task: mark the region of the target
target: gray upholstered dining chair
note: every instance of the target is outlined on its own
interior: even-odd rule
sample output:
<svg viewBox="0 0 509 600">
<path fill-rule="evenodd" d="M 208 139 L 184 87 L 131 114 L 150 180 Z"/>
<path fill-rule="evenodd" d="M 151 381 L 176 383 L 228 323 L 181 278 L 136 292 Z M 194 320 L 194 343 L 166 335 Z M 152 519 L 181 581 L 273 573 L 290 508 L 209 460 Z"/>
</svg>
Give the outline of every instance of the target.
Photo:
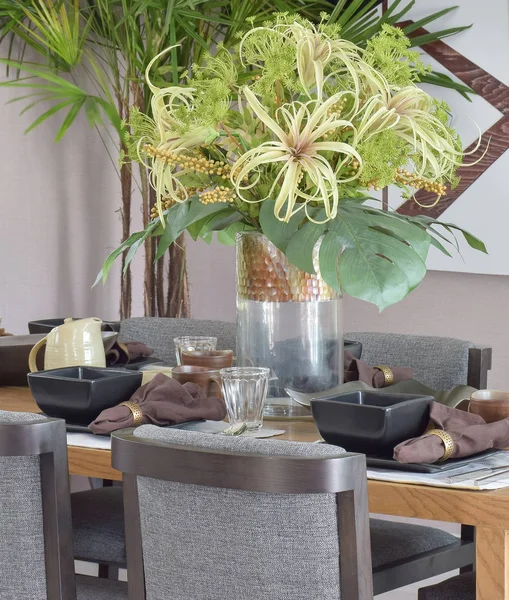
<svg viewBox="0 0 509 600">
<path fill-rule="evenodd" d="M 462 540 L 435 528 L 394 522 L 372 520 L 371 532 L 372 538 L 375 593 L 381 593 L 457 568 L 468 571 L 474 559 L 473 527 L 462 526 Z M 363 357 L 368 363 L 411 366 L 416 370 L 416 378 L 430 386 L 442 386 L 446 389 L 458 383 L 468 383 L 476 388 L 486 384 L 487 372 L 491 365 L 491 349 L 475 347 L 473 343 L 447 338 L 379 333 L 348 333 L 345 338 L 363 342 Z M 218 335 L 218 347 L 235 348 L 235 324 L 216 321 L 208 321 L 146 317 L 125 320 L 121 325 L 121 335 L 125 341 L 142 341 L 154 349 L 154 355 L 174 364 L 173 336 L 189 334 L 203 334 Z M 121 550 L 118 534 L 117 547 Z"/>
<path fill-rule="evenodd" d="M 461 384 L 480 389 L 487 387 L 488 373 L 492 364 L 492 349 L 469 341 L 445 337 L 373 332 L 354 332 L 346 334 L 348 338 L 362 343 L 362 359 L 372 365 L 381 364 L 412 367 L 415 372 L 414 379 L 435 390 L 446 390 Z M 475 536 L 474 527 L 467 525 L 461 525 L 461 539 L 465 542 L 473 545 Z M 465 585 L 469 575 L 464 578 L 452 581 L 448 585 L 453 589 L 455 585 Z M 460 567 L 461 574 L 468 574 L 473 571 L 475 565 L 471 564 Z M 423 569 L 423 578 L 436 574 L 431 570 Z"/>
<path fill-rule="evenodd" d="M 272 482 L 267 490 L 278 491 L 277 482 L 291 480 L 290 466 L 297 455 L 305 458 L 308 469 L 300 465 L 298 491 L 303 492 L 302 481 L 312 473 L 318 477 L 326 456 L 349 457 L 343 450 L 332 446 L 270 440 L 235 438 L 143 425 L 131 435 L 114 435 L 112 465 L 124 472 L 128 569 L 130 581 L 138 575 L 141 590 L 141 554 L 149 581 L 160 568 L 159 563 L 176 565 L 193 580 L 193 571 L 186 571 L 188 564 L 199 570 L 200 560 L 206 565 L 214 563 L 210 551 L 219 560 L 213 569 L 226 570 L 234 555 L 243 556 L 241 563 L 253 564 L 251 577 L 257 580 L 272 571 L 281 572 L 282 581 L 293 581 L 296 589 L 302 588 L 302 595 L 294 596 L 284 586 L 260 594 L 259 598 L 337 598 L 337 582 L 333 585 L 330 572 L 324 582 L 333 592 L 332 596 L 325 593 L 316 578 L 323 575 L 323 565 L 310 559 L 314 556 L 327 556 L 339 550 L 330 540 L 331 531 L 347 522 L 328 507 L 326 498 L 275 497 L 273 507 L 265 496 L 252 493 L 266 490 L 261 483 Z M 437 562 L 435 553 L 440 552 L 442 566 L 435 566 L 435 575 L 472 561 L 473 548 L 443 530 L 371 518 L 369 525 L 374 593 L 379 594 L 423 579 L 422 570 Z M 138 509 L 134 497 L 137 484 L 139 489 L 143 549 L 133 543 L 140 532 L 133 529 Z M 315 546 L 317 532 L 327 537 L 329 547 Z M 161 577 L 173 581 L 183 577 L 172 571 Z M 229 538 L 235 541 L 235 549 L 222 550 Z M 264 539 L 279 545 L 263 551 Z M 245 490 L 241 495 L 225 491 L 228 487 Z M 244 597 L 235 587 L 231 600 Z M 235 458 L 224 463 L 220 460 L 225 453 Z M 252 553 L 242 545 L 246 534 Z M 294 567 L 280 561 L 283 555 L 289 558 Z M 230 576 L 235 579 L 243 579 L 240 565 L 239 573 Z M 209 582 L 213 580 L 213 572 L 203 576 Z M 169 540 L 165 546 L 158 537 L 163 535 Z M 297 567 L 305 557 L 307 567 Z M 193 589 L 196 597 L 200 597 L 199 590 Z M 281 531 L 274 525 L 280 520 Z M 350 600 L 357 596 L 342 595 Z M 366 477 L 363 466 L 361 478 Z M 233 502 L 229 510 L 227 502 Z"/>
<path fill-rule="evenodd" d="M 72 506 L 75 558 L 85 561 L 99 564 L 99 573 L 101 577 L 114 578 L 118 575 L 118 568 L 126 567 L 126 557 L 122 490 L 118 486 L 108 486 L 74 493 L 71 497 Z M 142 317 L 128 319 L 121 322 L 120 331 L 120 339 L 124 341 L 137 341 L 145 343 L 153 349 L 155 357 L 172 366 L 176 365 L 174 337 L 186 335 L 210 335 L 218 338 L 218 348 L 235 349 L 236 323 L 187 319 Z"/>
<path fill-rule="evenodd" d="M 418 600 L 475 600 L 476 596 L 475 572 L 469 572 L 448 579 L 439 583 L 419 589 L 418 594 Z"/>
<path fill-rule="evenodd" d="M 124 524 L 123 495 L 121 486 L 107 486 L 71 493 L 73 540 L 73 550 L 75 559 L 92 563 L 99 564 L 99 576 L 105 578 L 118 579 L 118 568 L 126 568 L 125 528 Z"/>
<path fill-rule="evenodd" d="M 236 345 L 236 323 L 213 320 L 182 319 L 174 318 L 140 317 L 127 319 L 121 322 L 120 329 L 120 339 L 125 342 L 136 341 L 143 342 L 154 350 L 154 356 L 171 366 L 176 366 L 176 358 L 173 338 L 181 336 L 208 335 L 218 337 L 217 349 L 232 349 L 235 353 Z"/>
<path fill-rule="evenodd" d="M 126 584 L 92 577 L 75 576 L 72 549 L 71 515 L 65 422 L 58 419 L 50 419 L 40 415 L 0 411 L 0 513 L 2 520 L 0 543 L 0 600 L 127 600 Z"/>
<path fill-rule="evenodd" d="M 476 388 L 485 388 L 487 384 L 487 375 L 491 367 L 492 349 L 459 339 L 443 337 L 373 332 L 353 332 L 345 334 L 345 337 L 362 343 L 362 359 L 371 365 L 405 366 L 413 368 L 415 372 L 414 378 L 421 383 L 435 390 L 447 390 L 459 384 L 469 385 Z"/>
<path fill-rule="evenodd" d="M 129 595 L 138 600 L 162 600 L 168 598 L 222 600 L 264 599 L 321 600 L 366 600 L 373 599 L 365 459 L 363 455 L 348 454 L 334 446 L 220 436 L 142 425 L 131 434 L 112 434 L 112 466 L 124 472 Z"/>
</svg>

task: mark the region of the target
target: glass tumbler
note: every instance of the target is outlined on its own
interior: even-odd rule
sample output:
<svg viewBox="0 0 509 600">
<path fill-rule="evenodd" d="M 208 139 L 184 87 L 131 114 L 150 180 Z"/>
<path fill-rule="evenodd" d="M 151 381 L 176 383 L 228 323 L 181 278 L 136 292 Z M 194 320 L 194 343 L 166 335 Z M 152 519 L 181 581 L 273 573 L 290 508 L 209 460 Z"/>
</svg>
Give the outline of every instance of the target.
<svg viewBox="0 0 509 600">
<path fill-rule="evenodd" d="M 223 392 L 230 424 L 246 423 L 248 430 L 256 430 L 262 428 L 263 410 L 267 394 L 270 369 L 253 367 L 233 367 L 221 369 L 220 373 L 222 381 Z"/>
<path fill-rule="evenodd" d="M 182 351 L 197 351 L 195 350 L 207 351 L 216 350 L 217 342 L 217 338 L 209 336 L 183 336 L 174 338 L 177 364 L 182 365 L 181 354 Z"/>
</svg>

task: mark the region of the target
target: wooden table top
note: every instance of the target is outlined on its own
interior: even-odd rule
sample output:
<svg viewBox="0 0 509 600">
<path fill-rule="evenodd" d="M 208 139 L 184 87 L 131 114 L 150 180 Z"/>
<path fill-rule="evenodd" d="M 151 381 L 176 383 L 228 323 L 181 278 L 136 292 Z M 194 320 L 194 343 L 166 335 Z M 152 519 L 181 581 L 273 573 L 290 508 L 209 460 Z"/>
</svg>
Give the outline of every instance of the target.
<svg viewBox="0 0 509 600">
<path fill-rule="evenodd" d="M 369 480 L 370 512 L 475 525 L 489 528 L 493 527 L 509 529 L 509 488 L 492 491 L 459 490 L 401 483 L 384 482 Z M 68 446 L 70 474 L 116 480 L 121 480 L 121 473 L 111 467 L 111 452 L 107 450 Z M 14 387 L 0 387 L 0 410 L 28 412 L 40 412 L 28 388 Z M 284 421 L 270 420 L 266 423 L 274 428 L 285 429 L 286 433 L 276 438 L 294 441 L 313 442 L 319 438 L 319 434 L 313 421 Z"/>
<path fill-rule="evenodd" d="M 369 480 L 368 487 L 370 512 L 396 516 L 466 524 L 476 526 L 476 600 L 509 600 L 509 488 L 493 491 L 480 491 L 462 490 Z M 69 474 L 116 480 L 121 480 L 121 473 L 111 467 L 111 451 L 105 450 L 68 446 Z M 28 412 L 39 412 L 28 388 L 0 388 L 0 410 Z M 307 421 L 280 421 L 270 420 L 270 426 L 285 429 L 286 433 L 277 439 L 311 442 L 319 438 L 314 422 Z"/>
</svg>

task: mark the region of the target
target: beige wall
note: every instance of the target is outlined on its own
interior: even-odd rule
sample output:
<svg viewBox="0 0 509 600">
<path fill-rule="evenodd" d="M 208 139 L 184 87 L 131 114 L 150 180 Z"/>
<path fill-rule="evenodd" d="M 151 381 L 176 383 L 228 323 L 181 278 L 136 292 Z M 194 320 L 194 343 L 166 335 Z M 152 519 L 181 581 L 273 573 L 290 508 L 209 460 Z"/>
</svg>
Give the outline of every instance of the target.
<svg viewBox="0 0 509 600">
<path fill-rule="evenodd" d="M 466 274 L 430 271 L 420 286 L 403 301 L 379 314 L 376 307 L 351 298 L 345 298 L 344 309 L 345 331 L 376 331 L 446 336 L 470 340 L 475 343 L 492 346 L 494 351 L 493 369 L 490 378 L 490 386 L 509 389 L 509 321 L 507 317 L 509 301 L 509 277 Z M 190 241 L 188 246 L 193 317 L 235 320 L 234 249 Z"/>
</svg>

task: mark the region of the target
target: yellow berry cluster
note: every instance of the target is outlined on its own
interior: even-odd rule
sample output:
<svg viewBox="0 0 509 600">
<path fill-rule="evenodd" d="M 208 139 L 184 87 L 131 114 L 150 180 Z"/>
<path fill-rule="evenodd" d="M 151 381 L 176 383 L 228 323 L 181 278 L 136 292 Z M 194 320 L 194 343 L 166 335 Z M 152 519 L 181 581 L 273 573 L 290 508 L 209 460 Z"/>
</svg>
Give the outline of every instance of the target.
<svg viewBox="0 0 509 600">
<path fill-rule="evenodd" d="M 174 199 L 170 198 L 163 198 L 162 203 L 163 210 L 167 210 L 177 202 Z M 152 220 L 159 217 L 159 215 L 156 204 L 151 208 L 151 212 L 150 216 Z"/>
<path fill-rule="evenodd" d="M 358 161 L 354 159 L 346 168 L 346 174 L 352 177 L 355 176 L 360 166 L 359 162 Z"/>
<path fill-rule="evenodd" d="M 436 193 L 439 197 L 446 194 L 446 186 L 443 184 L 435 181 L 431 181 L 414 173 L 410 173 L 407 169 L 398 169 L 395 177 L 395 181 L 401 184 L 410 186 L 418 190 L 424 189 L 426 191 Z"/>
<path fill-rule="evenodd" d="M 333 116 L 340 117 L 347 103 L 347 101 L 346 97 L 343 97 L 337 102 L 331 105 L 328 110 L 328 117 Z"/>
<path fill-rule="evenodd" d="M 166 163 L 172 166 L 179 167 L 183 170 L 193 171 L 199 173 L 218 176 L 225 180 L 229 178 L 231 168 L 229 164 L 223 161 L 215 161 L 199 154 L 191 154 L 177 153 L 160 149 L 148 144 L 143 147 L 143 151 L 149 156 L 166 161 Z"/>
<path fill-rule="evenodd" d="M 219 186 L 211 190 L 205 191 L 199 194 L 199 199 L 203 204 L 222 203 L 227 203 L 232 202 L 235 197 L 235 191 L 229 188 L 223 186 Z"/>
<path fill-rule="evenodd" d="M 343 111 L 347 102 L 346 98 L 342 98 L 337 102 L 330 106 L 328 110 L 328 117 L 334 116 L 337 118 L 341 117 Z M 322 136 L 325 139 L 329 138 L 330 136 L 334 134 L 335 130 L 331 130 L 327 132 Z"/>
</svg>

